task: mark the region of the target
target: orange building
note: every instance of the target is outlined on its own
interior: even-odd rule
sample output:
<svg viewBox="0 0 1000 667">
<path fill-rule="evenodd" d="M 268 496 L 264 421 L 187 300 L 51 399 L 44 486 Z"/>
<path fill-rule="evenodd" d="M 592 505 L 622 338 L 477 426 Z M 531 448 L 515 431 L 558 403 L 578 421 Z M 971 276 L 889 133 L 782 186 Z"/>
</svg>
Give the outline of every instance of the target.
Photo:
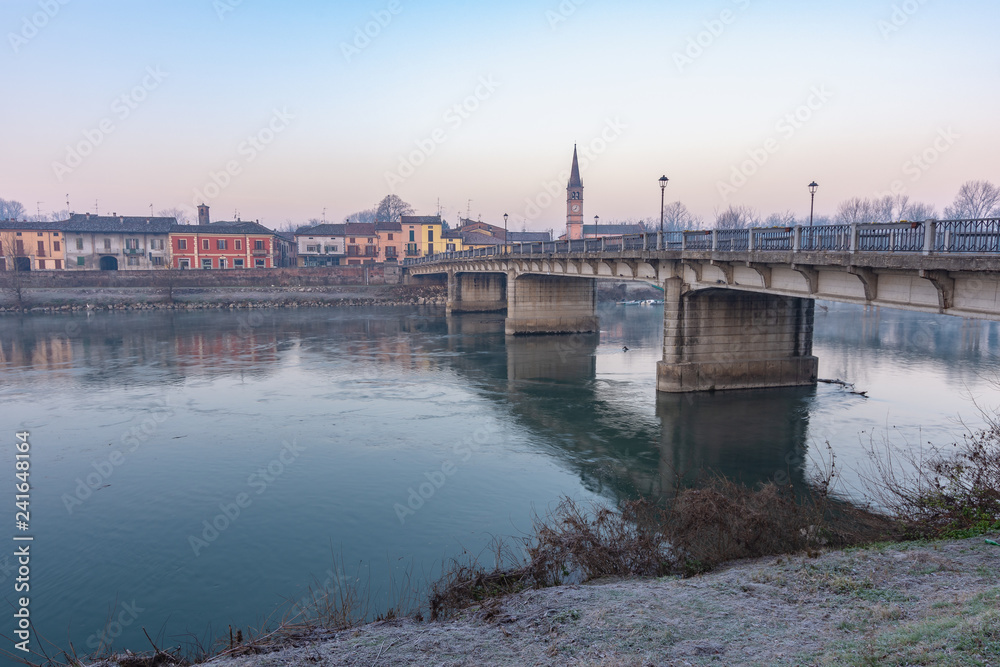
<svg viewBox="0 0 1000 667">
<path fill-rule="evenodd" d="M 2 221 L 0 225 L 0 270 L 11 270 L 15 268 L 22 271 L 39 270 L 60 270 L 65 268 L 64 262 L 65 244 L 62 232 L 55 227 L 57 223 L 17 221 Z"/>
</svg>

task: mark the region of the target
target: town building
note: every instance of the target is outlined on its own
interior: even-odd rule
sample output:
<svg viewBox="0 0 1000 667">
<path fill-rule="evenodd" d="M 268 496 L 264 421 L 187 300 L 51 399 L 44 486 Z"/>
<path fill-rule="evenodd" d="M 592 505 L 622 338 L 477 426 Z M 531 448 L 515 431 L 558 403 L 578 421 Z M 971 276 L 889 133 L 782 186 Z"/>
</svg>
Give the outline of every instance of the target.
<svg viewBox="0 0 1000 667">
<path fill-rule="evenodd" d="M 294 236 L 296 241 L 297 255 L 297 265 L 303 267 L 338 266 L 346 256 L 345 224 L 322 224 L 311 227 L 301 227 L 295 231 Z"/>
<path fill-rule="evenodd" d="M 1 221 L 0 226 L 0 271 L 11 270 L 25 271 L 38 270 L 58 270 L 64 268 L 64 241 L 63 232 L 52 222 Z"/>
<path fill-rule="evenodd" d="M 402 225 L 398 222 L 375 222 L 375 229 L 378 240 L 378 254 L 377 261 L 385 263 L 391 263 L 398 262 L 403 255 L 405 246 L 403 236 Z"/>
<path fill-rule="evenodd" d="M 345 223 L 345 229 L 347 256 L 346 264 L 353 265 L 376 263 L 378 256 L 378 237 L 375 223 Z"/>
<path fill-rule="evenodd" d="M 51 223 L 63 231 L 65 251 L 65 268 L 72 270 L 141 270 L 162 269 L 170 267 L 170 248 L 169 235 L 171 228 L 177 224 L 176 218 L 169 217 L 119 216 L 115 213 L 108 217 L 88 214 L 72 214 L 68 220 Z"/>
<path fill-rule="evenodd" d="M 255 222 L 238 220 L 233 222 L 218 222 L 205 225 L 174 225 L 170 230 L 170 244 L 173 268 L 184 269 L 200 268 L 211 269 L 275 268 L 276 264 L 276 236 L 273 231 Z"/>
</svg>

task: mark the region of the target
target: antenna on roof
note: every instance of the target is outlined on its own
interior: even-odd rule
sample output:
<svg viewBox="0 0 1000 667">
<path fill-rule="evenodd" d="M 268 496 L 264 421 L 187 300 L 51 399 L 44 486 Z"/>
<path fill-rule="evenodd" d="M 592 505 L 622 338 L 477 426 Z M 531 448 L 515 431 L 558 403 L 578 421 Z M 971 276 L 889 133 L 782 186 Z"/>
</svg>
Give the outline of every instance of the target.
<svg viewBox="0 0 1000 667">
<path fill-rule="evenodd" d="M 99 205 L 99 200 L 96 200 L 95 198 L 95 215 L 98 215 L 99 217 L 99 208 L 98 203 Z"/>
<path fill-rule="evenodd" d="M 154 208 L 152 203 L 149 205 L 150 209 L 151 217 L 153 216 L 153 208 Z"/>
<path fill-rule="evenodd" d="M 44 202 L 36 202 L 36 219 L 41 222 L 40 204 Z"/>
<path fill-rule="evenodd" d="M 323 222 L 325 225 L 327 221 L 326 218 L 326 207 L 323 208 L 322 217 Z"/>
</svg>

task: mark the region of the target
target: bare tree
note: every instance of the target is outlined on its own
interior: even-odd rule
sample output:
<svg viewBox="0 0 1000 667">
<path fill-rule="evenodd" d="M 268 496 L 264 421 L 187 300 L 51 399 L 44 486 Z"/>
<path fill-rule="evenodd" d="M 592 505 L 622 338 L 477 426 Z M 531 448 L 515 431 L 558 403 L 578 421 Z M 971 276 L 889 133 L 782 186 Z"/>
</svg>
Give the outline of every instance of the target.
<svg viewBox="0 0 1000 667">
<path fill-rule="evenodd" d="M 24 207 L 21 203 L 14 200 L 8 200 L 0 199 L 0 220 L 23 220 L 25 216 L 25 211 Z"/>
<path fill-rule="evenodd" d="M 26 256 L 23 250 L 19 251 L 17 244 L 16 233 L 12 231 L 0 231 L 0 286 L 13 300 L 18 309 L 24 310 L 26 303 L 26 293 L 28 274 L 30 270 L 30 256 Z"/>
<path fill-rule="evenodd" d="M 187 212 L 182 209 L 177 207 L 163 209 L 157 212 L 157 217 L 171 217 L 176 219 L 178 224 L 190 224 L 191 219 Z"/>
<path fill-rule="evenodd" d="M 703 219 L 691 213 L 683 203 L 679 201 L 675 201 L 666 205 L 663 212 L 664 228 L 665 231 L 678 231 L 693 230 L 701 228 L 704 223 Z"/>
<path fill-rule="evenodd" d="M 723 211 L 716 210 L 715 215 L 716 215 L 715 226 L 718 229 L 731 229 L 757 227 L 760 226 L 760 217 L 758 212 L 754 208 L 742 205 L 738 206 L 731 205 Z"/>
<path fill-rule="evenodd" d="M 382 222 L 398 222 L 403 215 L 412 215 L 414 211 L 413 207 L 395 194 L 391 194 L 382 199 L 377 208 L 375 214 L 375 220 Z"/>
<path fill-rule="evenodd" d="M 788 227 L 795 226 L 797 223 L 794 212 L 788 211 L 782 213 L 772 213 L 765 219 L 763 223 L 765 227 Z"/>
<path fill-rule="evenodd" d="M 996 217 L 1000 217 L 1000 188 L 985 180 L 974 180 L 963 183 L 952 205 L 945 208 L 944 214 L 947 219 L 972 219 Z"/>
<path fill-rule="evenodd" d="M 372 223 L 376 221 L 376 208 L 369 208 L 371 209 L 366 209 L 352 213 L 345 218 L 345 221 L 349 222 L 366 223 Z"/>
</svg>

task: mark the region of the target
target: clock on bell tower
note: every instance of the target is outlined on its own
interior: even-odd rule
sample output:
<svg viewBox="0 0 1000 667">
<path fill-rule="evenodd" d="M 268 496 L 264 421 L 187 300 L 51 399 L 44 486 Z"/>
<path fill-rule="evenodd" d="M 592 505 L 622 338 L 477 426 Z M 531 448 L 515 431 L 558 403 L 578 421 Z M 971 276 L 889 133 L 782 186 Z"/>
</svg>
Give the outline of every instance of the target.
<svg viewBox="0 0 1000 667">
<path fill-rule="evenodd" d="M 583 186 L 579 170 L 576 145 L 574 150 L 570 177 L 567 188 L 567 238 L 571 240 L 584 238 L 583 229 Z"/>
</svg>

